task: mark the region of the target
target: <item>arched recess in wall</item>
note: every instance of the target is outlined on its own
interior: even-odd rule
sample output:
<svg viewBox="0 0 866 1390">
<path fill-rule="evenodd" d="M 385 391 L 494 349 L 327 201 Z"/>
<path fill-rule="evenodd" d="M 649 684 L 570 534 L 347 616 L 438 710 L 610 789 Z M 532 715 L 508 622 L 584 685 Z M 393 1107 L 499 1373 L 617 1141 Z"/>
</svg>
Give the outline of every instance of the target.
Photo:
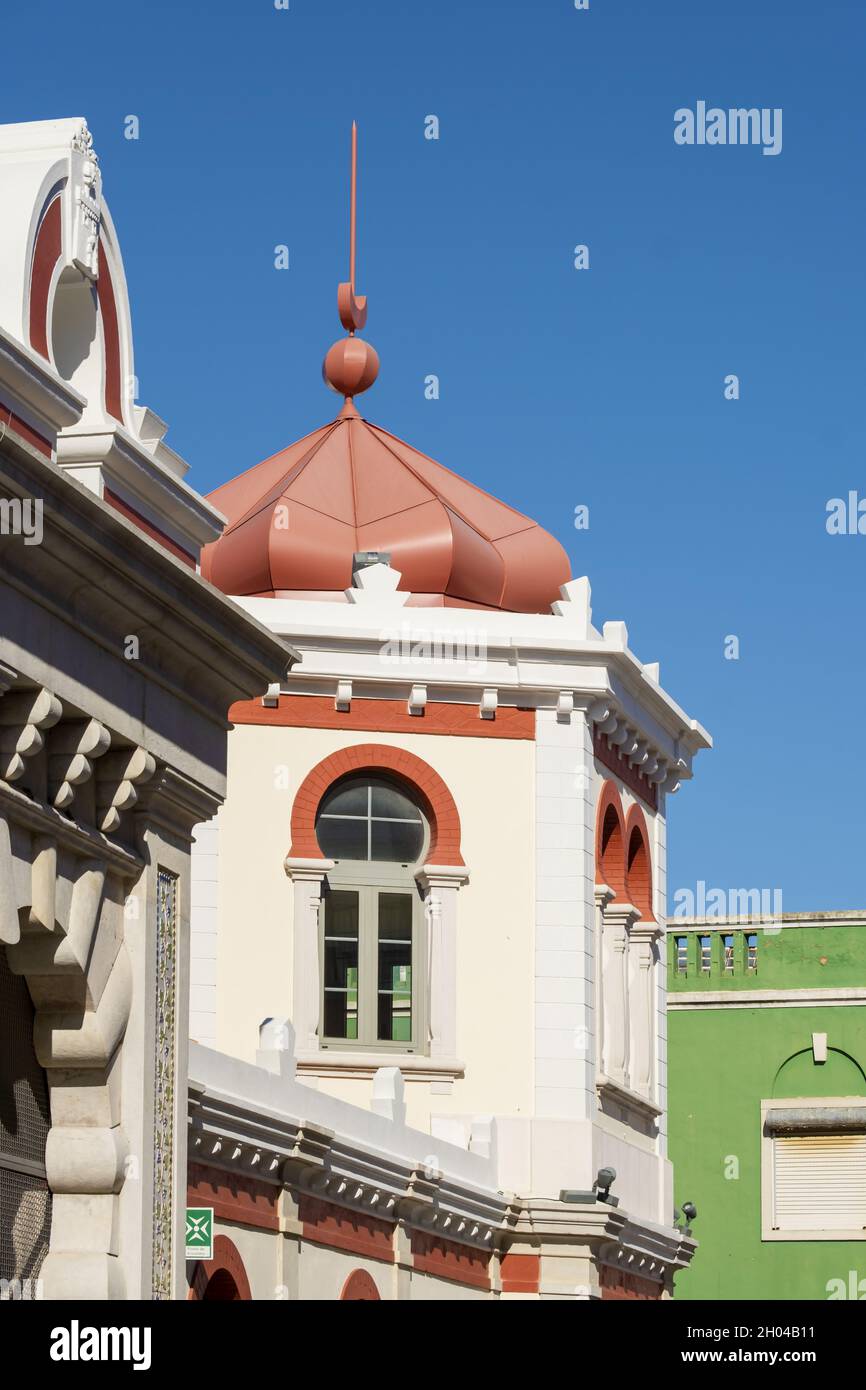
<svg viewBox="0 0 866 1390">
<path fill-rule="evenodd" d="M 124 372 L 134 395 L 131 336 L 124 278 L 110 218 L 103 204 L 99 248 L 99 272 L 95 284 L 73 267 L 63 268 L 62 193 L 53 190 L 43 211 L 34 240 L 30 272 L 29 307 L 29 334 L 31 346 L 43 357 L 52 362 L 60 375 L 86 397 L 91 406 L 98 404 L 107 415 L 124 424 Z"/>
<path fill-rule="evenodd" d="M 595 866 L 596 882 L 606 884 L 618 898 L 626 896 L 625 866 L 625 824 L 619 792 L 612 781 L 606 780 L 603 784 L 598 799 L 596 817 L 596 843 Z"/>
<path fill-rule="evenodd" d="M 628 899 L 640 912 L 642 921 L 654 921 L 651 856 L 649 833 L 643 812 L 637 804 L 632 804 L 627 815 L 625 839 L 626 847 L 626 890 Z"/>
<path fill-rule="evenodd" d="M 462 867 L 460 819 L 454 799 L 445 782 L 431 766 L 412 753 L 390 745 L 358 744 L 344 749 L 325 758 L 310 771 L 296 794 L 291 817 L 291 858 L 324 859 L 316 835 L 315 823 L 317 810 L 325 793 L 334 782 L 353 773 L 387 773 L 403 784 L 418 801 L 430 825 L 430 837 L 426 863 Z"/>
<path fill-rule="evenodd" d="M 841 1097 L 866 1095 L 866 1077 L 862 1068 L 854 1058 L 840 1049 L 828 1046 L 826 1063 L 815 1063 L 812 1048 L 805 1048 L 787 1058 L 776 1074 L 772 1091 L 772 1099 Z"/>
<path fill-rule="evenodd" d="M 376 1284 L 371 1275 L 366 1270 L 355 1270 L 348 1277 L 343 1286 L 340 1296 L 340 1301 L 382 1301 Z"/>
<path fill-rule="evenodd" d="M 211 1261 L 200 1261 L 194 1266 L 187 1299 L 193 1301 L 252 1301 L 251 1289 L 242 1258 L 237 1248 L 229 1238 L 223 1235 L 217 1235 L 214 1242 L 214 1255 Z"/>
</svg>

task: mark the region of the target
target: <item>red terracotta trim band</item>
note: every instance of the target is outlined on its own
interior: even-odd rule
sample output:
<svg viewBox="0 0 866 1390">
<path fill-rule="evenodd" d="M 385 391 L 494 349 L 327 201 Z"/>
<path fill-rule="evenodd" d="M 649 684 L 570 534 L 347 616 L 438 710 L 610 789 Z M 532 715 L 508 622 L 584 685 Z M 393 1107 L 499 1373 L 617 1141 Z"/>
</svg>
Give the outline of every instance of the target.
<svg viewBox="0 0 866 1390">
<path fill-rule="evenodd" d="M 29 333 L 31 346 L 46 360 L 50 360 L 48 337 L 48 302 L 52 276 L 62 250 L 61 211 L 61 201 L 58 193 L 45 211 L 36 236 L 31 267 L 29 316 Z"/>
<path fill-rule="evenodd" d="M 0 401 L 0 440 L 8 429 L 12 431 L 49 459 L 53 456 L 52 444 L 18 416 L 7 406 Z"/>
<path fill-rule="evenodd" d="M 411 1238 L 411 1248 L 413 1259 L 413 1268 L 419 1272 L 471 1287 L 487 1290 L 491 1287 L 489 1268 L 490 1255 L 474 1248 L 413 1231 Z"/>
<path fill-rule="evenodd" d="M 502 1293 L 537 1293 L 540 1285 L 540 1255 L 528 1253 L 508 1252 L 501 1256 L 500 1263 Z"/>
<path fill-rule="evenodd" d="M 654 812 L 658 809 L 658 786 L 652 783 L 621 755 L 616 747 L 610 744 L 608 737 L 595 726 L 593 730 L 593 748 L 595 757 L 619 778 L 635 795 L 640 797 Z"/>
<path fill-rule="evenodd" d="M 191 1206 L 213 1206 L 216 1218 L 254 1229 L 279 1230 L 278 1202 L 279 1188 L 273 1185 L 196 1164 L 189 1164 L 187 1204 Z"/>
<path fill-rule="evenodd" d="M 105 487 L 103 493 L 103 500 L 152 539 L 156 540 L 161 546 L 194 570 L 196 566 L 195 557 L 180 546 L 160 529 L 151 523 L 138 511 L 109 488 Z"/>
<path fill-rule="evenodd" d="M 303 1240 L 389 1264 L 395 1263 L 394 1224 L 346 1208 L 342 1208 L 302 1192 L 298 1200 L 298 1218 L 302 1225 Z"/>
<path fill-rule="evenodd" d="M 97 284 L 97 295 L 99 307 L 102 316 L 105 365 L 104 399 L 106 411 L 119 422 L 123 423 L 120 338 L 116 300 L 108 257 L 106 253 L 104 239 L 100 237 L 100 266 Z"/>
<path fill-rule="evenodd" d="M 240 701 L 230 706 L 229 719 L 236 724 L 332 729 L 348 729 L 381 733 L 417 733 L 516 740 L 535 740 L 535 715 L 534 710 L 499 706 L 494 720 L 481 719 L 477 705 L 435 702 L 427 705 L 422 716 L 409 715 L 405 701 L 380 699 L 353 698 L 349 711 L 337 711 L 332 696 L 289 695 L 280 697 L 278 707 L 264 707 L 260 700 Z"/>
</svg>

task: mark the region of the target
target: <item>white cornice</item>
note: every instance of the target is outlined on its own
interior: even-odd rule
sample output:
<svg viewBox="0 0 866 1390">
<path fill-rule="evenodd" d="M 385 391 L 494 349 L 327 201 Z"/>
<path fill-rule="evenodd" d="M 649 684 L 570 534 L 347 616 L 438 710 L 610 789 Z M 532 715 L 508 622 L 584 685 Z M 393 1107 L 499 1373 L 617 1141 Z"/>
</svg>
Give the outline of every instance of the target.
<svg viewBox="0 0 866 1390">
<path fill-rule="evenodd" d="M 80 418 L 86 402 L 76 390 L 63 381 L 48 363 L 5 331 L 0 328 L 0 393 L 4 398 L 4 403 L 14 408 L 17 400 L 33 413 L 33 426 L 50 436 L 49 442 L 53 444 L 53 436 L 60 430 L 71 425 Z"/>
<path fill-rule="evenodd" d="M 277 1184 L 293 1181 L 320 1197 L 354 1209 L 419 1226 L 438 1235 L 489 1249 L 514 1210 L 513 1199 L 496 1187 L 494 1162 L 481 1155 L 467 1152 L 434 1137 L 320 1093 L 287 1076 L 276 1075 L 194 1044 L 190 1048 L 189 1120 L 190 1124 L 189 1161 L 211 1165 Z"/>
<path fill-rule="evenodd" d="M 617 729 L 636 765 L 649 760 L 653 779 L 669 792 L 690 775 L 693 754 L 712 745 L 710 735 L 658 686 L 656 663 L 644 666 L 628 648 L 624 623 L 605 624 L 604 634 L 583 635 L 582 623 L 564 613 L 522 614 L 455 608 L 395 608 L 389 603 L 348 604 L 311 600 L 238 597 L 238 603 L 277 633 L 289 635 L 302 654 L 284 693 L 336 695 L 338 682 L 351 682 L 353 698 L 407 698 L 413 686 L 426 685 L 428 701 L 453 701 L 491 705 L 494 694 L 498 706 L 516 705 L 564 710 L 564 696 L 576 712 L 592 708 L 596 721 L 602 708 L 612 731 Z"/>
<path fill-rule="evenodd" d="M 164 519 L 174 526 L 182 537 L 189 537 L 198 547 L 211 542 L 221 534 L 225 519 L 222 514 L 187 484 L 174 466 L 170 467 L 118 424 L 96 429 L 80 426 L 62 432 L 57 441 L 57 462 L 63 468 L 77 470 L 93 465 L 100 467 L 110 487 L 118 482 L 132 493 L 131 504 L 138 498 L 151 508 L 158 522 Z"/>
<path fill-rule="evenodd" d="M 708 1008 L 805 1007 L 816 1006 L 825 1007 L 852 1006 L 866 1003 L 866 988 L 850 987 L 830 988 L 770 989 L 707 991 L 669 991 L 667 998 L 668 1009 L 674 1011 Z"/>
<path fill-rule="evenodd" d="M 666 930 L 669 935 L 696 930 L 708 931 L 738 928 L 762 929 L 772 935 L 781 930 L 797 928 L 860 927 L 866 928 L 866 909 L 835 912 L 792 913 L 781 917 L 770 915 L 764 916 L 743 915 L 700 917 L 683 917 L 675 916 L 666 918 Z"/>
</svg>

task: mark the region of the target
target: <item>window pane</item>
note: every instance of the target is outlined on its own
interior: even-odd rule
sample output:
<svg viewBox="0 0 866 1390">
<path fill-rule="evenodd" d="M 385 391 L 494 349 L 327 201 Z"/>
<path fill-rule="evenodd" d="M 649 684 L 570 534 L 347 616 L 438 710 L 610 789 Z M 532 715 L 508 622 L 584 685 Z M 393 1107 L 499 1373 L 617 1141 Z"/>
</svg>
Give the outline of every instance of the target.
<svg viewBox="0 0 866 1390">
<path fill-rule="evenodd" d="M 373 820 L 372 824 L 371 845 L 371 858 L 375 861 L 386 861 L 402 863 L 414 862 L 420 855 L 423 844 L 423 826 L 421 822 L 409 823 L 394 821 Z"/>
<path fill-rule="evenodd" d="M 349 971 L 350 986 L 346 991 L 326 989 L 324 997 L 324 1037 L 351 1040 L 358 1040 L 358 1015 L 357 970 Z"/>
<path fill-rule="evenodd" d="M 325 937 L 358 937 L 359 919 L 358 894 L 352 891 L 328 891 L 325 897 Z"/>
<path fill-rule="evenodd" d="M 358 1035 L 358 973 L 359 899 L 357 892 L 335 891 L 328 893 L 325 899 L 324 989 L 323 1029 L 326 1037 L 356 1040 Z"/>
<path fill-rule="evenodd" d="M 338 989 L 357 988 L 357 975 L 358 951 L 357 942 L 348 942 L 330 939 L 326 939 L 324 956 L 325 990 Z"/>
<path fill-rule="evenodd" d="M 368 783 L 366 779 L 354 779 L 339 784 L 327 792 L 320 806 L 319 814 L 335 814 L 368 816 Z"/>
<path fill-rule="evenodd" d="M 334 859 L 368 860 L 368 821 L 359 819 L 342 819 L 323 816 L 317 821 L 316 832 L 320 849 L 326 857 Z"/>
<path fill-rule="evenodd" d="M 379 893 L 378 900 L 379 941 L 411 941 L 413 897 L 406 893 Z"/>
<path fill-rule="evenodd" d="M 379 1040 L 410 1043 L 412 1039 L 412 933 L 413 899 L 410 894 L 392 894 L 380 893 L 379 898 L 378 985 L 377 1036 Z"/>
<path fill-rule="evenodd" d="M 408 797 L 389 784 L 373 782 L 372 787 L 372 816 L 421 821 L 421 812 Z"/>
</svg>

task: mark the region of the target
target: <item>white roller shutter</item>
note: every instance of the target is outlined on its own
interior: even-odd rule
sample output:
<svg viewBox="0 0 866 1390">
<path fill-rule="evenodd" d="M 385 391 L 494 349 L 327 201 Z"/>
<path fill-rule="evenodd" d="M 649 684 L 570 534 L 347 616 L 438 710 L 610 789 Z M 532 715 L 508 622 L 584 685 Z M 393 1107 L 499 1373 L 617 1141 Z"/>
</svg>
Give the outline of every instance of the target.
<svg viewBox="0 0 866 1390">
<path fill-rule="evenodd" d="M 777 1136 L 773 1139 L 773 1228 L 777 1230 L 853 1231 L 866 1228 L 866 1134 L 833 1134 Z"/>
</svg>

